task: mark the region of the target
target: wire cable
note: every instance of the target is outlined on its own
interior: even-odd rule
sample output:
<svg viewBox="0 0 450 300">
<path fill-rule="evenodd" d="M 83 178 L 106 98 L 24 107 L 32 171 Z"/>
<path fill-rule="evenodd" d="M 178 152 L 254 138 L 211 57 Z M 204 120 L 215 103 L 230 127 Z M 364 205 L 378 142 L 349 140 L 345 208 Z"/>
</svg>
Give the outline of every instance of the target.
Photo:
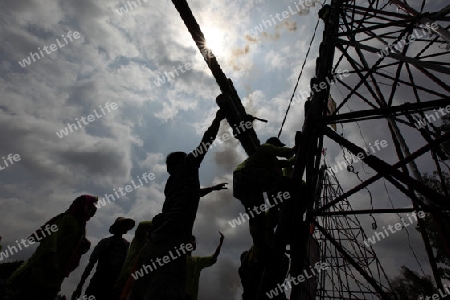
<svg viewBox="0 0 450 300">
<path fill-rule="evenodd" d="M 299 75 L 297 81 L 296 85 L 295 85 L 293 93 L 292 93 L 290 101 L 283 120 L 282 123 L 281 127 L 278 134 L 278 138 L 279 138 L 282 132 L 285 123 L 287 118 L 288 113 L 290 109 L 293 99 L 303 72 L 308 57 L 314 40 L 315 38 L 316 32 L 319 24 L 320 18 L 318 18 L 315 27 L 314 32 L 307 51 L 306 56 L 304 61 Z"/>
</svg>

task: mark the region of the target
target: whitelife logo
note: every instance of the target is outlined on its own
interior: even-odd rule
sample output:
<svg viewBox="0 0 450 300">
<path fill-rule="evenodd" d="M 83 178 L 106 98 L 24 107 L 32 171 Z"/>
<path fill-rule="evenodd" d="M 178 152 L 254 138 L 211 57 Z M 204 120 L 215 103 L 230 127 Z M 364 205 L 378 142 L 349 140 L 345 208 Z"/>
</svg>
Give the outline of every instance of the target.
<svg viewBox="0 0 450 300">
<path fill-rule="evenodd" d="M 17 253 L 21 250 L 22 250 L 22 244 L 24 249 L 32 245 L 36 242 L 39 242 L 48 236 L 58 231 L 58 228 L 56 224 L 51 224 L 53 225 L 46 224 L 44 228 L 42 230 L 42 236 L 40 236 L 37 232 L 35 233 L 27 239 L 21 239 L 21 241 L 20 242 L 16 240 L 17 246 L 19 249 L 19 251 L 16 247 L 16 246 L 8 246 L 6 250 L 0 252 L 0 261 L 9 257 L 9 255 L 13 255 Z M 44 233 L 46 232 L 47 234 Z"/>
<path fill-rule="evenodd" d="M 280 15 L 280 13 L 275 14 L 275 18 L 271 14 L 269 20 L 262 20 L 262 22 L 257 26 L 256 26 L 252 29 L 250 31 L 253 36 L 257 36 L 269 28 L 275 26 L 278 22 L 282 22 L 286 19 L 307 9 L 312 6 L 314 6 L 316 1 L 309 0 L 305 0 L 307 1 L 296 3 L 298 2 L 294 2 L 295 7 L 295 11 L 289 4 L 288 10 L 290 11 L 283 11 Z M 276 18 L 277 20 L 274 19 Z"/>
<path fill-rule="evenodd" d="M 5 167 L 2 167 L 1 163 L 0 165 L 0 171 L 1 171 L 14 164 L 14 162 L 18 162 L 22 159 L 21 158 L 19 154 L 9 154 L 5 160 L 5 157 L 2 157 Z M 9 165 L 8 163 L 7 161 L 9 161 Z"/>
<path fill-rule="evenodd" d="M 265 293 L 271 299 L 281 294 L 285 291 L 292 288 L 292 285 L 297 285 L 315 276 L 319 275 L 321 271 L 324 271 L 329 268 L 328 263 L 324 262 L 323 263 L 317 262 L 314 266 L 310 266 L 310 275 L 305 268 L 302 275 L 301 274 L 296 277 L 288 277 L 282 285 L 278 283 L 276 288 Z"/>
<path fill-rule="evenodd" d="M 78 127 L 77 128 L 76 124 L 71 123 L 67 123 L 67 127 L 66 127 L 58 132 L 56 132 L 56 135 L 61 139 L 66 136 L 83 127 L 80 123 L 80 120 L 77 118 L 75 119 L 78 125 Z M 99 119 L 106 115 L 104 108 L 100 104 L 100 109 L 102 113 L 102 115 L 98 114 L 98 113 L 96 109 L 93 110 L 94 114 L 91 114 L 87 116 L 87 118 L 83 116 L 80 118 L 82 123 L 86 126 L 87 125 L 93 122 L 97 119 Z M 118 107 L 117 103 L 113 102 L 110 104 L 108 101 L 105 105 L 106 110 L 111 113 L 111 109 L 115 111 Z"/>
<path fill-rule="evenodd" d="M 31 59 L 34 62 L 36 62 L 36 57 L 38 60 L 44 57 L 44 53 L 39 46 L 38 49 L 39 53 L 35 53 L 31 52 L 29 56 L 21 61 L 18 62 L 21 67 L 24 68 L 32 63 Z M 43 49 L 47 54 L 51 54 L 51 53 L 56 51 L 69 44 L 67 40 L 65 35 L 62 35 L 65 44 L 63 44 L 58 40 L 60 39 L 56 39 L 57 45 L 58 43 L 59 49 L 56 44 L 52 44 L 48 47 L 44 45 Z M 67 33 L 67 37 L 72 43 L 74 39 L 76 39 L 80 38 L 80 36 L 79 32 L 75 31 L 75 32 L 70 31 Z M 50 53 L 49 51 L 48 49 L 50 49 Z M 39 55 L 40 52 L 40 57 Z"/>
<path fill-rule="evenodd" d="M 196 157 L 203 154 L 203 153 L 207 152 L 208 148 L 211 149 L 216 146 L 222 144 L 233 136 L 232 128 L 231 127 L 227 130 L 230 132 L 226 133 L 223 133 L 220 137 L 215 140 L 211 142 L 207 142 L 207 143 L 202 142 L 201 146 L 193 150 L 192 154 Z M 251 121 L 247 121 L 247 122 L 242 121 L 238 124 L 240 125 L 235 125 L 234 129 L 235 129 L 237 135 L 241 134 L 247 130 L 253 128 L 253 125 Z M 241 130 L 238 129 L 241 128 Z"/>
<path fill-rule="evenodd" d="M 337 79 L 342 80 L 343 77 L 346 78 L 351 75 L 347 69 L 342 70 L 338 69 L 331 79 L 330 77 L 325 77 L 325 81 L 318 83 L 314 83 L 312 87 L 314 91 L 318 93 L 323 90 L 330 86 L 334 85 L 337 81 Z M 298 103 L 304 103 L 310 96 L 312 91 L 300 91 L 298 94 L 293 97 L 291 106 L 292 106 Z"/>
<path fill-rule="evenodd" d="M 135 180 L 131 180 L 131 184 L 126 185 L 124 188 L 120 187 L 116 190 L 115 188 L 113 189 L 114 193 L 117 197 L 118 200 L 120 197 L 119 193 L 123 196 L 143 186 L 144 185 L 142 181 L 143 179 L 144 180 L 146 184 L 155 179 L 155 174 L 153 173 L 145 173 L 141 175 L 143 176 L 141 181 L 141 177 L 137 175 L 138 182 L 139 180 L 140 185 L 136 185 L 134 181 Z M 109 203 L 117 201 L 113 194 L 104 194 L 105 198 L 100 198 L 96 204 L 94 204 L 97 208 L 98 209 L 104 206 L 106 206 L 107 202 Z"/>
<path fill-rule="evenodd" d="M 409 44 L 417 39 L 419 39 L 432 33 L 432 29 L 436 30 L 439 26 L 437 23 L 432 23 L 430 24 L 429 22 L 425 24 L 427 29 L 423 28 L 422 29 L 423 36 L 415 28 L 413 34 L 410 35 L 405 37 L 405 36 L 394 44 L 390 44 L 384 49 L 379 51 L 377 54 L 380 58 L 387 56 L 395 50 L 391 49 L 394 48 L 399 52 L 403 49 L 403 47 Z"/>
<path fill-rule="evenodd" d="M 258 205 L 260 206 L 254 206 L 251 210 L 247 211 L 250 213 L 243 213 L 245 214 L 240 213 L 240 216 L 228 222 L 231 226 L 233 228 L 244 223 L 247 219 L 248 221 L 256 215 L 258 215 L 262 213 L 264 213 L 269 209 L 276 206 L 286 200 L 290 198 L 290 193 L 288 192 L 278 192 L 276 197 L 272 195 L 273 203 L 275 204 L 270 204 L 268 196 L 266 192 L 263 193 L 264 201 L 265 203 Z M 276 200 L 278 199 L 279 201 Z"/>
<path fill-rule="evenodd" d="M 416 223 L 418 220 L 417 215 L 420 219 L 421 218 L 425 217 L 425 213 L 422 211 L 418 211 L 420 212 L 413 212 L 410 217 L 409 213 L 407 215 L 410 222 L 411 223 L 405 223 L 405 222 L 404 218 L 400 218 L 402 223 L 396 223 L 394 226 L 390 225 L 388 227 L 389 231 L 393 234 L 400 230 L 409 226 L 413 224 L 414 223 L 412 219 L 411 218 L 412 215 Z M 367 246 L 365 247 L 370 247 L 370 245 L 368 241 L 373 245 L 377 242 L 376 239 L 377 238 L 379 242 L 380 240 L 390 236 L 387 230 L 383 225 L 384 232 L 377 232 L 365 241 L 364 240 L 364 244 Z M 385 232 L 386 236 L 382 233 Z"/>
<path fill-rule="evenodd" d="M 157 79 L 152 82 L 158 87 L 159 87 L 166 83 L 174 81 L 176 77 L 178 77 L 190 70 L 191 70 L 194 63 L 193 59 L 191 62 L 186 63 L 183 65 L 180 64 L 176 67 L 172 67 L 173 71 L 166 71 L 163 73 L 159 72 L 160 75 L 159 75 Z M 180 70 L 181 74 L 177 71 Z"/>
<path fill-rule="evenodd" d="M 384 148 L 388 146 L 388 144 L 386 140 L 376 140 L 373 147 L 371 143 L 369 143 L 369 146 L 371 150 L 371 152 L 367 151 L 367 149 L 363 148 L 365 152 L 359 152 L 355 157 L 352 152 L 351 154 L 351 158 L 352 156 L 353 163 L 356 163 L 363 159 L 376 153 L 374 147 L 378 149 L 379 152 L 381 150 L 380 145 L 383 149 Z M 330 170 L 329 169 L 331 169 L 334 173 L 335 175 L 338 171 L 338 167 L 341 171 L 348 168 L 348 163 L 345 161 L 341 161 L 336 164 L 328 169 L 327 168 L 327 172 L 331 175 L 332 174 Z"/>
<path fill-rule="evenodd" d="M 426 114 L 425 117 L 417 121 L 416 125 L 414 126 L 418 129 L 424 128 L 427 124 L 431 122 L 431 120 L 434 122 L 449 113 L 450 113 L 450 105 L 448 105 L 444 108 L 441 108 L 437 111 L 434 108 L 435 116 L 431 114 Z M 442 114 L 439 117 L 438 111 Z M 445 108 L 445 112 L 444 110 Z M 436 115 L 436 119 L 435 117 Z"/>
<path fill-rule="evenodd" d="M 425 298 L 422 294 L 419 299 L 420 300 L 437 300 L 444 299 L 445 297 L 450 295 L 450 291 L 448 286 L 445 284 L 443 287 L 445 291 L 445 293 L 440 289 L 438 289 L 438 293 L 436 293 L 431 296 L 425 296 Z"/>
<path fill-rule="evenodd" d="M 188 252 L 193 251 L 194 249 L 193 245 L 189 243 L 186 246 L 183 242 L 178 249 L 178 247 L 173 248 L 175 249 L 176 254 L 175 256 L 170 249 L 168 254 L 161 258 L 157 257 L 154 261 L 152 258 L 149 265 L 144 265 L 138 270 L 131 274 L 134 279 L 136 280 L 151 272 L 152 272 L 158 268 L 158 267 L 162 267 L 172 261 L 175 260 Z M 179 252 L 181 251 L 182 253 Z"/>
</svg>

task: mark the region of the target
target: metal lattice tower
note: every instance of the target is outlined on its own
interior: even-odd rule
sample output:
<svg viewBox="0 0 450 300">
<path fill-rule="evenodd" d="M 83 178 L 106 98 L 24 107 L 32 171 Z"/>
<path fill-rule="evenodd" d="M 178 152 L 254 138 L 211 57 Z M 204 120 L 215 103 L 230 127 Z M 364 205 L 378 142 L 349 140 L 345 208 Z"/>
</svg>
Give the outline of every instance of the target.
<svg viewBox="0 0 450 300">
<path fill-rule="evenodd" d="M 416 160 L 426 153 L 433 162 L 442 182 L 443 157 L 438 145 L 449 138 L 449 134 L 432 136 L 428 131 L 415 129 L 411 115 L 425 116 L 425 112 L 442 107 L 449 103 L 450 95 L 450 53 L 448 45 L 448 20 L 449 6 L 435 12 L 423 13 L 426 1 L 422 1 L 420 11 L 411 8 L 406 2 L 392 1 L 346 1 L 332 0 L 329 6 L 321 11 L 325 26 L 316 66 L 316 75 L 311 82 L 312 95 L 307 108 L 303 129 L 305 146 L 297 154 L 298 159 L 294 169 L 293 182 L 299 182 L 306 177 L 306 198 L 302 188 L 297 188 L 296 201 L 291 208 L 296 214 L 296 232 L 290 234 L 295 254 L 292 258 L 293 274 L 301 274 L 307 255 L 306 242 L 308 238 L 308 224 L 314 223 L 322 236 L 338 250 L 338 255 L 354 268 L 354 272 L 379 299 L 391 299 L 384 282 L 375 276 L 370 269 L 360 264 L 361 257 L 358 248 L 348 252 L 341 237 L 333 234 L 339 224 L 321 224 L 316 216 L 331 215 L 334 209 L 344 217 L 355 213 L 342 204 L 365 188 L 383 178 L 412 201 L 412 209 L 419 209 L 431 212 L 437 225 L 448 212 L 450 204 L 447 188 L 443 185 L 444 196 L 423 184 Z M 399 158 L 396 164 L 389 163 L 373 155 L 364 157 L 362 161 L 378 174 L 361 180 L 361 184 L 347 189 L 343 194 L 331 196 L 331 201 L 319 208 L 315 208 L 315 192 L 319 179 L 320 164 L 324 142 L 334 143 L 356 156 L 366 152 L 353 141 L 329 128 L 330 123 L 346 126 L 364 122 L 372 125 L 375 119 L 390 136 L 394 147 L 392 152 Z M 402 42 L 404 36 L 409 37 L 413 32 L 430 26 L 429 20 L 441 24 L 431 34 L 410 44 Z M 436 265 L 426 232 L 422 231 L 422 237 L 437 286 L 442 285 L 436 270 Z M 389 214 L 402 212 L 402 208 L 380 209 L 369 207 L 358 214 Z M 425 140 L 425 145 L 412 153 L 414 140 L 404 137 L 414 131 Z M 314 91 L 313 86 L 336 77 L 336 85 Z M 329 115 L 327 111 L 327 103 L 331 93 L 337 104 L 336 111 Z M 349 69 L 351 75 L 348 80 L 338 76 L 344 69 Z M 304 299 L 301 293 L 296 292 L 292 299 Z M 350 103 L 355 107 L 352 111 L 348 109 Z M 441 236 L 449 236 L 442 229 Z M 306 221 L 298 216 L 307 215 Z M 282 226 L 278 234 L 283 235 Z M 390 51 L 382 52 L 385 47 Z M 401 49 L 399 42 L 404 44 Z M 418 224 L 423 228 L 423 222 Z M 347 285 L 349 291 L 353 288 Z"/>
<path fill-rule="evenodd" d="M 364 270 L 378 282 L 383 286 L 387 285 L 389 280 L 370 242 L 366 246 L 363 241 L 367 241 L 367 237 L 357 215 L 352 214 L 353 209 L 349 201 L 344 200 L 337 205 L 332 207 L 326 216 L 318 216 L 317 221 L 339 244 Z M 378 299 L 376 291 L 370 286 L 342 256 L 333 244 L 322 234 L 318 230 L 312 235 L 319 245 L 321 261 L 325 262 L 330 266 L 320 276 L 316 295 L 318 299 Z M 321 175 L 322 194 L 315 204 L 315 208 L 319 209 L 329 203 L 334 199 L 342 195 L 343 191 L 333 171 L 331 169 Z M 350 214 L 340 215 L 342 211 L 349 212 Z"/>
<path fill-rule="evenodd" d="M 325 25 L 316 63 L 315 77 L 311 80 L 311 98 L 305 105 L 302 145 L 298 149 L 292 180 L 292 198 L 284 202 L 272 249 L 275 258 L 282 256 L 290 244 L 291 276 L 299 275 L 307 268 L 311 253 L 309 246 L 311 224 L 315 226 L 314 236 L 319 240 L 320 260 L 327 260 L 334 266 L 332 271 L 322 273 L 314 296 L 306 295 L 300 286 L 293 287 L 290 300 L 319 299 L 393 299 L 389 293 L 387 277 L 372 248 L 361 243 L 366 237 L 356 215 L 388 214 L 419 210 L 430 212 L 441 236 L 448 236 L 442 225 L 442 218 L 447 217 L 450 209 L 450 199 L 442 171 L 447 165 L 444 160 L 448 158 L 439 146 L 450 138 L 450 133 L 442 134 L 433 123 L 418 129 L 413 125 L 417 118 L 426 118 L 425 114 L 450 104 L 450 46 L 449 19 L 450 5 L 433 12 L 424 12 L 427 0 L 417 1 L 409 6 L 408 1 L 390 0 L 331 0 L 319 13 Z M 394 163 L 386 161 L 374 155 L 362 157 L 362 162 L 377 174 L 362 178 L 360 184 L 342 189 L 336 178 L 320 173 L 324 143 L 333 143 L 356 156 L 366 151 L 357 142 L 330 128 L 333 123 L 342 127 L 365 122 L 372 125 L 375 119 L 391 140 Z M 172 0 L 175 5 L 223 93 L 229 97 L 229 101 L 217 103 L 225 110 L 229 124 L 236 124 L 248 118 L 231 81 L 225 76 L 211 50 L 204 51 L 204 37 L 185 0 Z M 372 206 L 356 211 L 352 209 L 349 199 L 382 178 L 411 201 L 411 208 L 376 209 Z M 423 184 L 417 161 L 424 155 L 431 161 L 441 181 L 443 195 Z M 419 222 L 423 241 L 437 286 L 442 287 L 432 249 L 423 223 Z M 264 289 L 275 286 L 273 272 L 279 262 L 273 259 L 266 268 L 257 300 L 265 300 Z M 251 154 L 259 144 L 255 132 L 238 137 L 247 153 Z M 427 30 L 428 34 L 409 44 L 402 42 L 416 30 Z M 331 114 L 326 111 L 330 94 L 338 105 Z M 422 145 L 417 149 L 417 138 L 411 139 L 411 132 L 422 139 Z M 317 91 L 317 84 L 329 82 L 331 78 L 334 85 L 329 84 Z M 349 70 L 350 78 L 342 78 L 343 70 Z M 447 249 L 450 256 L 450 242 L 445 240 Z M 374 205 L 378 204 L 379 199 L 374 199 Z M 430 21 L 439 25 L 432 27 Z"/>
</svg>

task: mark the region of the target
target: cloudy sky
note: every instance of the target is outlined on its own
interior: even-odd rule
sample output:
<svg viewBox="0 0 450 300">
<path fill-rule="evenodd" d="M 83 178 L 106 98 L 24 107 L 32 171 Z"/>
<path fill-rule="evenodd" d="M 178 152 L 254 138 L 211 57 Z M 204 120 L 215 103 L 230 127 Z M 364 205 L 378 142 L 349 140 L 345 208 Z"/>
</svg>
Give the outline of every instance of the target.
<svg viewBox="0 0 450 300">
<path fill-rule="evenodd" d="M 87 193 L 103 197 L 147 174 L 154 173 L 154 179 L 101 208 L 88 224 L 88 236 L 94 247 L 100 239 L 108 235 L 108 229 L 117 216 L 128 216 L 138 221 L 149 220 L 160 211 L 164 200 L 163 191 L 167 176 L 164 163 L 166 155 L 173 151 L 191 151 L 198 143 L 217 110 L 215 98 L 221 92 L 171 1 L 154 2 L 110 1 L 97 2 L 90 0 L 57 2 L 46 0 L 7 1 L 2 5 L 0 35 L 3 41 L 0 47 L 0 89 L 2 96 L 0 104 L 0 156 L 19 155 L 20 159 L 0 171 L 2 190 L 0 197 L 0 231 L 3 246 L 15 245 L 15 240 L 24 238 L 50 218 L 66 209 L 77 196 Z M 231 0 L 226 2 L 193 0 L 189 4 L 224 72 L 232 80 L 248 112 L 260 118 L 268 119 L 269 123 L 254 123 L 260 141 L 277 134 L 303 62 L 317 19 L 320 4 L 302 8 L 292 0 Z M 225 234 L 224 248 L 216 265 L 202 273 L 200 299 L 237 299 L 242 292 L 237 272 L 239 255 L 251 245 L 247 224 L 233 229 L 228 223 L 244 210 L 228 189 L 202 198 L 194 228 L 198 241 L 197 255 L 212 255 L 219 240 L 219 230 Z M 200 177 L 203 187 L 227 181 L 231 185 L 233 168 L 246 157 L 237 140 L 229 140 L 211 149 L 201 166 Z M 386 140 L 388 145 L 376 155 L 390 162 L 396 162 L 392 139 L 378 122 L 360 127 L 350 125 L 338 131 L 359 145 L 377 140 Z M 400 266 L 406 264 L 416 271 L 418 267 L 410 251 L 399 260 L 393 255 L 395 248 L 405 244 L 403 233 L 398 233 L 399 238 L 378 246 L 389 276 L 396 275 Z M 289 145 L 293 145 L 293 134 L 303 126 L 303 101 L 291 107 L 281 138 Z M 314 73 L 323 26 L 321 22 L 297 92 L 309 92 L 309 81 Z M 82 258 L 82 264 L 63 284 L 62 293 L 70 297 L 91 252 Z M 343 160 L 342 149 L 334 144 L 327 144 L 326 162 L 330 165 Z M 387 195 L 382 183 L 373 187 L 376 192 L 375 208 L 389 207 Z M 412 230 L 412 239 L 425 270 L 429 271 L 423 249 Z M 399 207 L 407 207 L 409 202 L 389 185 L 388 190 Z M 356 185 L 357 178 L 343 171 L 337 175 L 344 186 Z M 355 197 L 356 208 L 371 207 L 366 193 Z M 35 248 L 31 247 L 14 255 L 9 261 L 28 258 Z M 398 216 L 380 217 L 378 226 L 397 223 Z M 259 32 L 255 27 L 272 18 L 271 26 Z M 368 235 L 373 234 L 370 219 L 362 220 Z M 274 15 L 288 10 L 287 18 L 279 22 Z M 222 121 L 220 134 L 228 130 L 228 125 Z M 443 1 L 434 1 L 433 6 L 443 8 Z M 400 96 L 409 97 L 407 90 Z M 134 230 L 127 237 L 131 240 Z"/>
</svg>

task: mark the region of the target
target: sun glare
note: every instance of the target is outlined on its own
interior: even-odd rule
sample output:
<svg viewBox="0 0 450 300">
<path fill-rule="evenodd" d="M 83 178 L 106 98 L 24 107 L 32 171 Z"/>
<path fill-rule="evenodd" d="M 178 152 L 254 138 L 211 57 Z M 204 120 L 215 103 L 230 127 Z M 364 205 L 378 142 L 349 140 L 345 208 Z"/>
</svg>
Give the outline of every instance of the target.
<svg viewBox="0 0 450 300">
<path fill-rule="evenodd" d="M 224 32 L 220 29 L 211 27 L 205 27 L 203 30 L 204 35 L 206 40 L 206 47 L 207 47 L 212 50 L 213 53 L 218 56 L 223 56 L 226 51 L 225 46 L 225 36 Z"/>
</svg>

